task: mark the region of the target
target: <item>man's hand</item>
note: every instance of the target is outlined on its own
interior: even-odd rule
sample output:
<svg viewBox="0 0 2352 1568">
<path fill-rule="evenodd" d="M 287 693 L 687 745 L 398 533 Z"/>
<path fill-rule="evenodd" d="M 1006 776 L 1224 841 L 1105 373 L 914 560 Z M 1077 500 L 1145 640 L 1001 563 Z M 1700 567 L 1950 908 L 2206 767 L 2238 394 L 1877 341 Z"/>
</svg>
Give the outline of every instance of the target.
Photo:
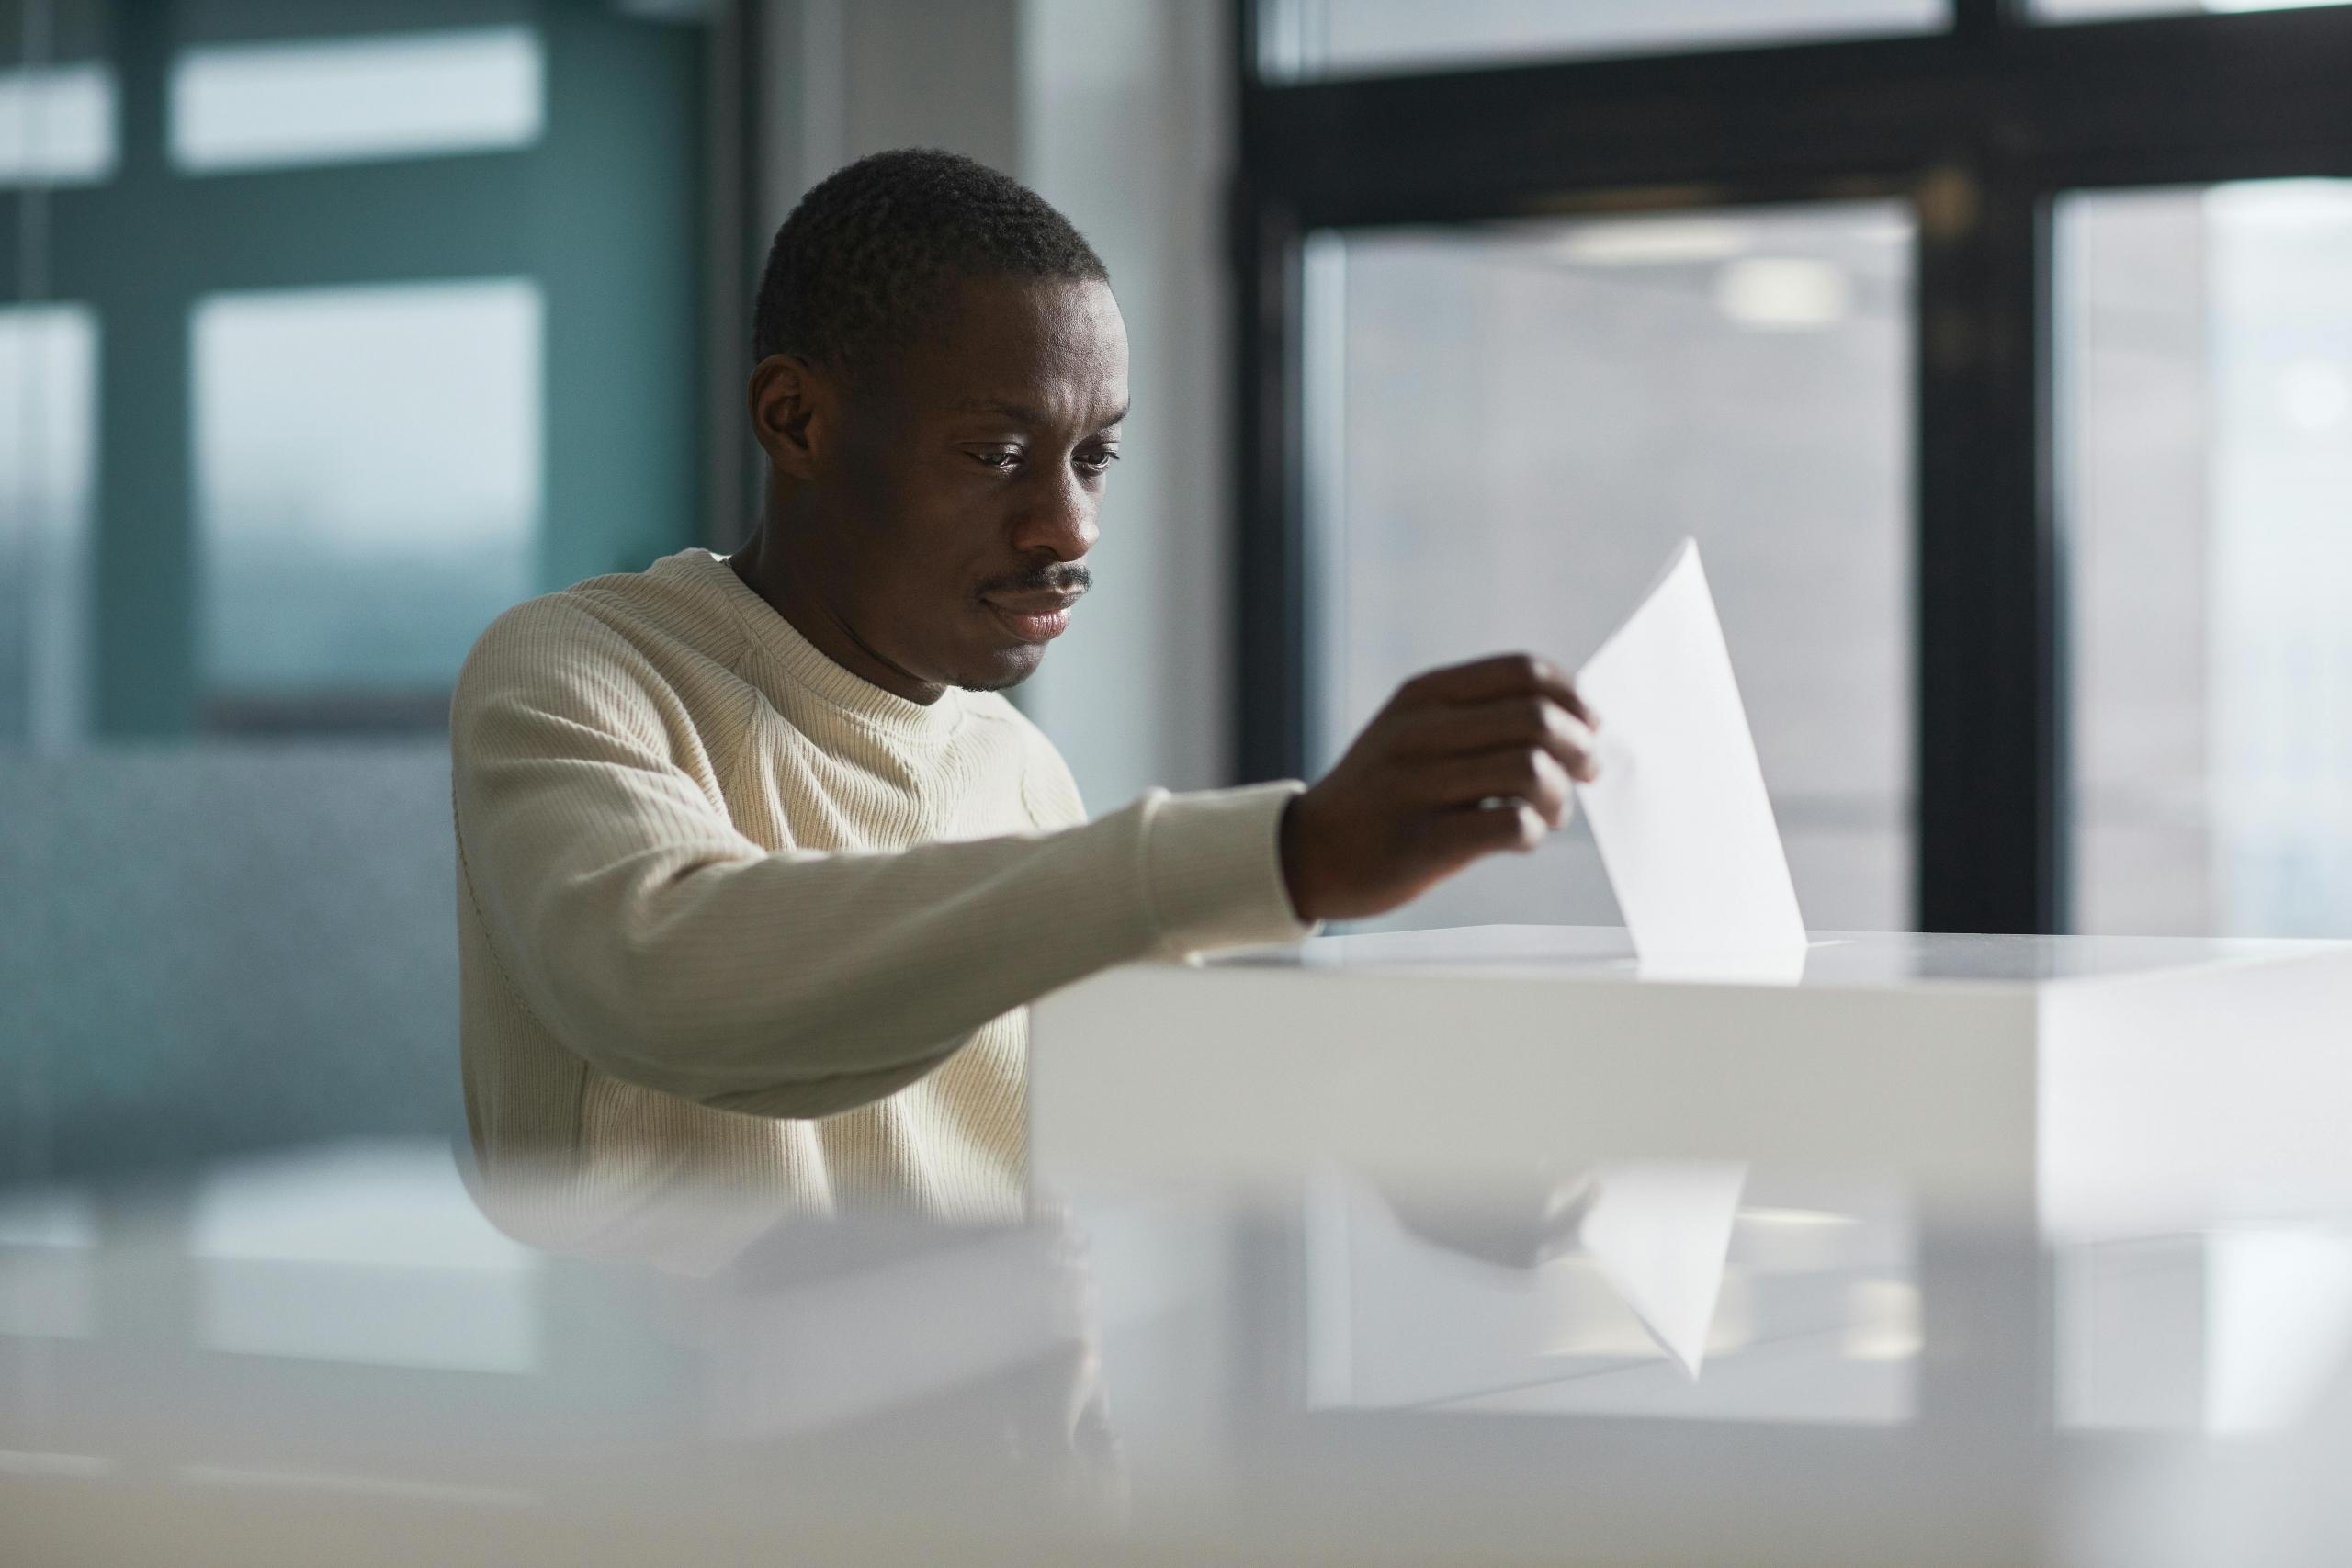
<svg viewBox="0 0 2352 1568">
<path fill-rule="evenodd" d="M 1397 908 L 1480 857 L 1504 850 L 1528 852 L 1566 820 L 1572 807 L 1571 780 L 1589 782 L 1597 772 L 1589 751 L 1595 719 L 1565 675 L 1540 659 L 1515 653 L 1424 673 L 1404 684 L 1324 778 L 1292 802 L 1281 825 L 1281 857 L 1287 887 L 1297 914 L 1309 920 L 1369 917 Z"/>
</svg>

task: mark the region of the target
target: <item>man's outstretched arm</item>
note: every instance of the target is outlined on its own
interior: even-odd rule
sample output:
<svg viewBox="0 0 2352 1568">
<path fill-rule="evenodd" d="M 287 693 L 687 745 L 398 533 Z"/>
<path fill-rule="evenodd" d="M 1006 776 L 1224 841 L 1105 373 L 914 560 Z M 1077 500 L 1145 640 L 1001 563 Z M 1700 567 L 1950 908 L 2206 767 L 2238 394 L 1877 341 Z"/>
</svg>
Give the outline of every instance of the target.
<svg viewBox="0 0 2352 1568">
<path fill-rule="evenodd" d="M 1146 956 L 1292 940 L 1305 932 L 1283 886 L 1279 824 L 1295 784 L 1176 795 L 1158 792 L 1096 821 L 1059 832 L 923 845 L 896 852 L 769 852 L 734 829 L 722 805 L 672 760 L 673 737 L 690 733 L 624 639 L 577 610 L 533 605 L 519 615 L 562 617 L 560 628 L 508 624 L 486 637 L 462 677 L 453 712 L 454 790 L 461 877 L 503 970 L 543 1024 L 573 1051 L 617 1077 L 723 1108 L 786 1117 L 824 1115 L 879 1099 L 931 1071 L 987 1021 L 1098 969 Z M 548 658 L 547 633 L 560 633 L 568 656 Z"/>
<path fill-rule="evenodd" d="M 1570 778 L 1590 776 L 1589 716 L 1564 679 L 1540 661 L 1512 655 L 1433 672 L 1407 683 L 1313 791 L 1289 784 L 1173 795 L 1157 791 L 1109 817 L 1058 832 L 924 845 L 891 852 L 769 852 L 744 836 L 672 752 L 694 730 L 628 641 L 578 610 L 538 605 L 515 614 L 562 617 L 567 656 L 550 660 L 524 620 L 501 623 L 469 662 L 452 714 L 460 874 L 501 965 L 539 1020 L 572 1050 L 618 1077 L 722 1108 L 781 1116 L 821 1116 L 879 1099 L 930 1072 L 988 1020 L 1110 964 L 1145 957 L 1297 939 L 1312 921 L 1392 909 L 1486 853 L 1531 849 L 1568 815 Z"/>
</svg>

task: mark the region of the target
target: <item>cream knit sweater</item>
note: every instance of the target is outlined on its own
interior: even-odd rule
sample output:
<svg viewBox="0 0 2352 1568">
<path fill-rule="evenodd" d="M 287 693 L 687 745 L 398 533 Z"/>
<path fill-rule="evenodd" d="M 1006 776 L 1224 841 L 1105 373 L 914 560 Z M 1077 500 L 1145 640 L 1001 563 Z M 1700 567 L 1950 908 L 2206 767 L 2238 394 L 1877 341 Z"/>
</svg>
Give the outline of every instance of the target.
<svg viewBox="0 0 2352 1568">
<path fill-rule="evenodd" d="M 451 710 L 465 1088 L 473 1142 L 485 1185 L 533 1196 L 484 1206 L 528 1240 L 590 1249 L 646 1223 L 674 1196 L 719 1187 L 803 1213 L 876 1205 L 959 1218 L 1017 1213 L 1023 1198 L 1025 1002 L 1110 964 L 1302 937 L 1279 871 L 1278 821 L 1295 784 L 1146 797 L 1089 824 L 1069 773 L 1048 741 L 1001 696 L 951 691 L 926 707 L 882 691 L 828 660 L 710 553 L 689 549 L 638 573 L 596 579 L 508 611 L 484 634 L 462 671 Z"/>
</svg>

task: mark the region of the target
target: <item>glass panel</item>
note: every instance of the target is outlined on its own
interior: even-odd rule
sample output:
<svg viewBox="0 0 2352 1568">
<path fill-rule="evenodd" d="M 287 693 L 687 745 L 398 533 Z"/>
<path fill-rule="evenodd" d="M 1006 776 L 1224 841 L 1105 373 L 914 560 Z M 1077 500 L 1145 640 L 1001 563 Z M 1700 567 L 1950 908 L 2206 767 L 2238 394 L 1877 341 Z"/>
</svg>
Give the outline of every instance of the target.
<svg viewBox="0 0 2352 1568">
<path fill-rule="evenodd" d="M 2136 1236 L 2068 1247 L 2053 1255 L 2052 1367 L 2057 1421 L 2060 1427 L 2152 1433 L 2190 1431 L 2235 1437 L 2290 1431 L 2310 1422 L 2345 1371 L 2352 1347 L 2352 1236 L 2339 1225 L 2306 1220 L 2232 1224 L 2196 1233 Z"/>
<path fill-rule="evenodd" d="M 2083 931 L 2352 936 L 2352 182 L 2290 181 L 2074 197 L 2060 208 L 2063 450 L 2071 588 L 2075 921 Z"/>
<path fill-rule="evenodd" d="M 1686 51 L 1828 38 L 1937 30 L 1949 25 L 1949 0 L 1452 0 L 1443 6 L 1424 0 L 1277 0 L 1265 7 L 1261 41 L 1261 70 L 1273 78 L 1369 75 L 1564 57 Z"/>
<path fill-rule="evenodd" d="M 1441 1192 L 1408 1181 L 1329 1168 L 1307 1191 L 1304 1215 L 1303 1320 L 1309 1346 L 1309 1408 L 1560 1416 L 1889 1426 L 1914 1420 L 1923 1333 L 1917 1227 L 1907 1195 L 1888 1182 L 1788 1184 L 1730 1166 L 1658 1163 L 1528 1175 L 1522 1184 Z M 1609 1211 L 1635 1209 L 1653 1269 L 1670 1258 L 1679 1331 L 1659 1314 L 1639 1310 Z"/>
<path fill-rule="evenodd" d="M 1816 928 L 1905 928 L 1911 919 L 1911 231 L 1904 206 L 1842 204 L 1325 238 L 1309 263 L 1308 363 L 1322 761 L 1415 671 L 1517 646 L 1577 663 L 1632 606 L 1682 536 L 1701 540 L 1808 921 Z M 1489 862 L 1416 904 L 1402 923 L 1437 925 L 1510 920 L 1617 923 L 1596 852 L 1579 823 L 1536 855 Z"/>
<path fill-rule="evenodd" d="M 534 283 L 505 279 L 214 296 L 199 302 L 193 318 L 198 515 L 204 567 L 200 604 L 203 684 L 213 696 L 446 692 L 473 638 L 498 611 L 531 592 L 541 495 L 541 301 Z"/>
<path fill-rule="evenodd" d="M 56 305 L 0 308 L 0 744 L 27 743 L 45 750 L 70 744 L 85 731 L 88 562 L 96 407 L 96 320 L 85 306 Z"/>
<path fill-rule="evenodd" d="M 198 172 L 377 159 L 526 146 L 539 139 L 543 123 L 543 64 L 538 37 L 526 28 L 484 28 L 438 33 L 203 48 L 188 51 L 174 63 L 171 84 L 171 147 L 176 164 Z"/>
<path fill-rule="evenodd" d="M 62 1187 L 22 1187 L 0 1191 L 0 1337 L 89 1338 L 97 1331 L 96 1248 L 99 1243 L 98 1205 L 87 1192 Z"/>
<path fill-rule="evenodd" d="M 2343 4 L 2346 0 L 2030 0 L 2030 8 L 2036 19 L 2057 22 L 2088 21 L 2121 17 L 2203 12 L 2233 13 L 2315 7 Z"/>
<path fill-rule="evenodd" d="M 215 1350 L 350 1363 L 508 1373 L 535 1372 L 540 1365 L 537 1279 L 544 1258 L 494 1230 L 470 1196 L 444 1148 L 428 1144 L 356 1143 L 229 1167 L 199 1181 L 191 1195 L 187 1250 L 198 1262 L 194 1311 L 197 1337 Z"/>
<path fill-rule="evenodd" d="M 0 70 L 0 185 L 101 183 L 111 175 L 117 164 L 117 97 L 114 73 L 102 64 L 82 62 L 29 70 Z"/>
</svg>

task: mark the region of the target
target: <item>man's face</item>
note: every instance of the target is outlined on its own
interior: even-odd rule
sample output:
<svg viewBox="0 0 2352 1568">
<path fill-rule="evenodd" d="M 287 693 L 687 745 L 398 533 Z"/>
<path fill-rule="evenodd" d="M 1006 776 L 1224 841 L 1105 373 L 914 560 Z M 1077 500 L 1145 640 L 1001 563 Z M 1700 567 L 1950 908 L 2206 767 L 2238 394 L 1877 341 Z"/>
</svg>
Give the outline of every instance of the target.
<svg viewBox="0 0 2352 1568">
<path fill-rule="evenodd" d="M 1008 687 L 1033 673 L 1090 581 L 1082 560 L 1097 537 L 1096 519 L 1127 405 L 1127 349 L 1123 321 L 1105 284 L 994 278 L 962 283 L 949 323 L 843 399 L 837 435 L 816 477 L 834 496 L 827 509 L 836 565 L 828 596 L 865 649 L 921 683 L 979 689 Z"/>
</svg>

